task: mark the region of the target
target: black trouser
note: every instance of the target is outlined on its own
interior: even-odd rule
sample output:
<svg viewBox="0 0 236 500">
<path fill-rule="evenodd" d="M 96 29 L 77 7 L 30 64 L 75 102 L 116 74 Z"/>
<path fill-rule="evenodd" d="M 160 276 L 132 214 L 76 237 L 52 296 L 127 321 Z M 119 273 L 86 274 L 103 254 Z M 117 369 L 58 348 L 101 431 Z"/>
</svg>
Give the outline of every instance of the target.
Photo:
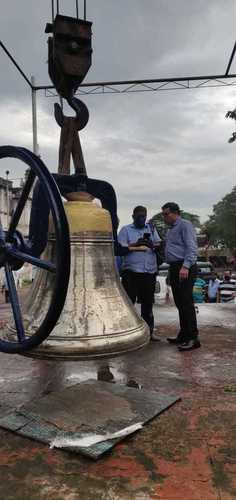
<svg viewBox="0 0 236 500">
<path fill-rule="evenodd" d="M 209 298 L 209 296 L 207 302 L 212 303 L 216 303 L 217 302 L 217 298 L 216 297 L 214 298 Z"/>
<path fill-rule="evenodd" d="M 137 301 L 141 303 L 141 315 L 144 320 L 148 325 L 150 329 L 150 333 L 152 333 L 154 328 L 154 321 L 153 310 L 154 297 L 156 278 L 156 274 L 144 273 L 138 273 L 131 271 L 127 270 L 122 272 L 122 284 L 127 294 L 133 303 L 133 304 Z"/>
<path fill-rule="evenodd" d="M 9 290 L 5 290 L 5 303 L 9 303 L 10 301 L 10 297 Z"/>
<path fill-rule="evenodd" d="M 170 279 L 170 283 L 176 307 L 178 308 L 179 315 L 180 329 L 179 336 L 183 340 L 189 340 L 197 337 L 198 333 L 196 315 L 192 294 L 194 282 L 195 282 L 197 274 L 197 268 L 196 264 L 192 266 L 189 270 L 189 275 L 187 279 L 183 280 L 179 280 L 179 272 L 184 262 L 176 262 L 170 264 L 170 269 L 169 273 Z"/>
</svg>

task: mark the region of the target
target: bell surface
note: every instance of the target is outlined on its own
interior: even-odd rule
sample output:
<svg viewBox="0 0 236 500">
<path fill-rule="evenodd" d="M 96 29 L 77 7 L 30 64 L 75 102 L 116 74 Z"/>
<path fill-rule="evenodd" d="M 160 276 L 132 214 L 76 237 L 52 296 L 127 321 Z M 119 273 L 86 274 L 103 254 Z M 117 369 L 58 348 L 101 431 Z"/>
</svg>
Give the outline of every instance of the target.
<svg viewBox="0 0 236 500">
<path fill-rule="evenodd" d="M 73 360 L 113 356 L 140 348 L 147 344 L 150 338 L 149 329 L 145 322 L 141 319 L 122 286 L 115 264 L 112 235 L 112 226 L 109 212 L 88 201 L 67 201 L 64 206 L 70 229 L 71 257 L 71 271 L 69 285 L 65 305 L 57 324 L 46 341 L 26 354 L 28 356 L 48 359 Z M 53 274 L 40 269 L 36 274 L 23 315 L 23 319 L 26 330 L 29 335 L 39 326 L 49 305 L 53 286 Z M 47 247 L 44 253 L 44 258 L 52 261 L 55 257 L 55 239 L 53 233 L 49 234 Z"/>
</svg>

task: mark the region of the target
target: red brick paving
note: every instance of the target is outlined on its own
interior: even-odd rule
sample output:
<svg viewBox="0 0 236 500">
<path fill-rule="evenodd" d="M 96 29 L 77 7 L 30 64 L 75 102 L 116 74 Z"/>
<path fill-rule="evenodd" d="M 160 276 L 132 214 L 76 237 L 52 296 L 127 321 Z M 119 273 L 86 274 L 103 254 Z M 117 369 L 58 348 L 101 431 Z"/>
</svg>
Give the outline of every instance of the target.
<svg viewBox="0 0 236 500">
<path fill-rule="evenodd" d="M 160 331 L 162 342 L 152 343 L 144 349 L 110 361 L 109 366 L 119 384 L 133 378 L 145 388 L 182 396 L 181 401 L 145 426 L 142 430 L 115 447 L 112 452 L 97 462 L 93 462 L 80 456 L 54 449 L 0 429 L 0 499 L 6 500 L 11 499 L 94 500 L 172 500 L 230 500 L 236 498 L 236 376 L 235 360 L 236 348 L 236 331 L 232 328 L 204 328 L 201 333 L 202 348 L 190 353 L 179 353 L 175 347 L 167 345 L 165 338 L 174 328 L 161 326 Z M 1 354 L 0 361 L 1 406 L 8 404 L 15 406 L 30 400 L 49 390 L 53 390 L 90 378 L 96 378 L 98 368 L 103 362 L 57 363 Z"/>
</svg>

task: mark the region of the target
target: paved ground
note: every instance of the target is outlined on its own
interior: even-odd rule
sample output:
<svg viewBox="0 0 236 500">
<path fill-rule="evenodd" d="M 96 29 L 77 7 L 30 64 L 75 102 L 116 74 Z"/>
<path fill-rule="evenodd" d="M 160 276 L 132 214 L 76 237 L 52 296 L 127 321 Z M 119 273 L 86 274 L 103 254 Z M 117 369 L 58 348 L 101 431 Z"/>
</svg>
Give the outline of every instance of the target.
<svg viewBox="0 0 236 500">
<path fill-rule="evenodd" d="M 16 406 L 36 398 L 44 393 L 91 378 L 109 378 L 112 373 L 116 382 L 122 384 L 132 379 L 145 388 L 181 396 L 183 400 L 145 426 L 143 430 L 119 444 L 110 454 L 96 463 L 74 454 L 50 449 L 46 446 L 0 429 L 0 500 L 13 499 L 92 500 L 148 500 L 152 499 L 205 500 L 228 500 L 236 498 L 236 335 L 234 323 L 236 319 L 236 306 L 209 305 L 199 307 L 199 323 L 201 327 L 202 348 L 190 353 L 179 353 L 175 347 L 167 345 L 165 338 L 168 334 L 176 332 L 177 324 L 176 312 L 173 306 L 162 306 L 156 309 L 161 340 L 157 343 L 152 342 L 145 349 L 109 361 L 109 371 L 103 362 L 58 363 L 34 360 L 18 356 L 0 355 L 1 410 L 5 404 Z M 7 314 L 7 306 L 0 305 L 1 321 Z"/>
</svg>

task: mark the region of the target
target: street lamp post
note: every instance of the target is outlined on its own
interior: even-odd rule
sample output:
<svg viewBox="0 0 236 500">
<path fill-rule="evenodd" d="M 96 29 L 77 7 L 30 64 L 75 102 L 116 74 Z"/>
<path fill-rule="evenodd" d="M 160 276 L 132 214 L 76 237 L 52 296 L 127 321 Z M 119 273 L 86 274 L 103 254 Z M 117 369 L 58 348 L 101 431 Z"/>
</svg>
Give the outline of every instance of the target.
<svg viewBox="0 0 236 500">
<path fill-rule="evenodd" d="M 8 177 L 10 172 L 8 171 L 10 170 L 6 170 L 5 175 L 6 173 L 6 189 L 7 205 L 7 228 L 9 224 L 9 184 Z"/>
<path fill-rule="evenodd" d="M 35 89 L 35 80 L 34 76 L 31 77 L 32 91 L 32 122 L 33 142 L 33 152 L 37 155 L 39 156 L 39 150 L 37 136 L 37 108 L 36 97 L 37 93 Z"/>
</svg>

